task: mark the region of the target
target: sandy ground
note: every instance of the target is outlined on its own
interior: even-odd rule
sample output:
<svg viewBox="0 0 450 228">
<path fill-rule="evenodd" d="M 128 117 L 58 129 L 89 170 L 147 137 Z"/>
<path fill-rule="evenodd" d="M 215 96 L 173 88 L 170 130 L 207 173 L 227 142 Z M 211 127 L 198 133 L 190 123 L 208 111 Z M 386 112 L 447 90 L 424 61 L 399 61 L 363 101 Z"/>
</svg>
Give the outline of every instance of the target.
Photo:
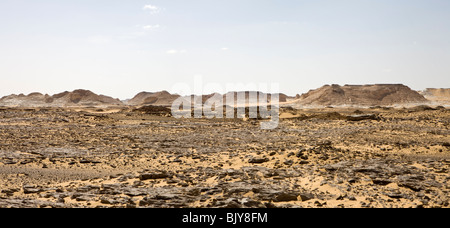
<svg viewBox="0 0 450 228">
<path fill-rule="evenodd" d="M 214 207 L 248 207 L 252 208 L 285 207 L 449 207 L 450 193 L 450 109 L 427 110 L 422 108 L 410 109 L 389 109 L 380 107 L 369 109 L 335 109 L 283 110 L 279 127 L 273 130 L 261 130 L 258 120 L 186 119 L 149 115 L 125 109 L 0 109 L 0 207 Z M 350 119 L 353 115 L 371 118 Z"/>
</svg>

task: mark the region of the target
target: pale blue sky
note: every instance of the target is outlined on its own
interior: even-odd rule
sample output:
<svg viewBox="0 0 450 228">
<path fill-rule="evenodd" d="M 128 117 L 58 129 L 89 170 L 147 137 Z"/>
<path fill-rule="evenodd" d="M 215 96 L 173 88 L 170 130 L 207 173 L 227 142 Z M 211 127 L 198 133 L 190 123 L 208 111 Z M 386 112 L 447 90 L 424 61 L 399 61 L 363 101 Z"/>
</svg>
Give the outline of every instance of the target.
<svg viewBox="0 0 450 228">
<path fill-rule="evenodd" d="M 281 91 L 291 95 L 299 94 L 326 84 L 403 83 L 417 90 L 432 87 L 450 87 L 450 1 L 446 0 L 94 0 L 0 0 L 0 96 L 16 93 L 42 92 L 52 94 L 63 91 L 81 88 L 123 99 L 129 98 L 142 91 L 170 90 L 176 82 L 191 83 L 195 75 L 202 75 L 204 82 L 224 83 L 279 83 Z"/>
</svg>

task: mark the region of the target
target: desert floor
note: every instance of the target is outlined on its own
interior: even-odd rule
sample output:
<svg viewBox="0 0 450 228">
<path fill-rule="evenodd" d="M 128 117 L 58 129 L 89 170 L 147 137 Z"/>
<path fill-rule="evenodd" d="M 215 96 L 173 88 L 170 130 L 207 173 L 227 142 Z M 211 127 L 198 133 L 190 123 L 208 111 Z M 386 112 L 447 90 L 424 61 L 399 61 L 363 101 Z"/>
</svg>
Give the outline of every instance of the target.
<svg viewBox="0 0 450 228">
<path fill-rule="evenodd" d="M 128 109 L 24 109 L 0 108 L 0 207 L 202 207 L 248 207 L 253 208 L 290 207 L 450 207 L 450 110 L 443 108 L 432 110 L 426 108 L 392 109 L 378 107 L 365 109 L 341 109 L 333 108 L 310 110 L 283 110 L 279 127 L 273 130 L 261 130 L 259 120 L 221 119 L 177 119 L 170 117 L 150 115 Z M 346 116 L 374 114 L 376 118 L 352 121 Z"/>
</svg>

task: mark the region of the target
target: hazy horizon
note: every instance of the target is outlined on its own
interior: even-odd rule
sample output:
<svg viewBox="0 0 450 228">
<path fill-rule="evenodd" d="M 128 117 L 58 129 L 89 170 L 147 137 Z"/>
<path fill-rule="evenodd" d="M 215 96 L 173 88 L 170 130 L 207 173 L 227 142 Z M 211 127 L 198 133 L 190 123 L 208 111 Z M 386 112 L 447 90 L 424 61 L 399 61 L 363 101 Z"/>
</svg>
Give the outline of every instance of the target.
<svg viewBox="0 0 450 228">
<path fill-rule="evenodd" d="M 304 93 L 327 84 L 403 84 L 415 90 L 430 88 L 450 88 L 450 9 L 450 2 L 446 0 L 319 0 L 315 1 L 297 0 L 247 0 L 243 1 L 195 0 L 190 1 L 174 0 L 139 0 L 57 1 L 5 0 L 0 2 L 0 97 L 13 94 L 37 92 L 51 94 L 80 89 L 84 89 L 123 100 L 131 98 L 141 91 L 155 92 L 165 90 L 172 92 L 173 85 L 177 83 L 191 84 L 195 76 L 201 75 L 206 83 L 278 83 L 281 92 L 291 96 Z"/>
</svg>

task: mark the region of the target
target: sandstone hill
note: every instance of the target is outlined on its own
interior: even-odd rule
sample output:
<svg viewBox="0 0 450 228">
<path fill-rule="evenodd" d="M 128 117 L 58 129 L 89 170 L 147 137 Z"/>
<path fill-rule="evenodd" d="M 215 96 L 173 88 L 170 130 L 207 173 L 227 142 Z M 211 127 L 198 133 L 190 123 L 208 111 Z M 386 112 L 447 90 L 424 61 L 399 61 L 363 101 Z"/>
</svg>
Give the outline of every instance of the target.
<svg viewBox="0 0 450 228">
<path fill-rule="evenodd" d="M 15 107 L 63 107 L 86 106 L 107 106 L 122 105 L 122 102 L 120 100 L 110 97 L 102 95 L 98 95 L 88 90 L 76 90 L 72 92 L 67 91 L 51 96 L 47 94 L 36 93 L 32 93 L 28 95 L 22 95 L 24 94 L 17 95 L 13 94 L 13 95 L 6 96 L 0 99 L 0 106 Z"/>
<path fill-rule="evenodd" d="M 170 106 L 173 102 L 181 96 L 174 94 L 170 94 L 170 93 L 166 91 L 162 91 L 160 92 L 154 92 L 156 93 L 148 92 L 142 92 L 138 94 L 127 102 L 128 105 L 145 105 L 164 106 Z"/>
<path fill-rule="evenodd" d="M 171 94 L 165 90 L 164 91 L 154 93 L 150 92 L 142 92 L 138 94 L 127 102 L 128 105 L 139 106 L 145 105 L 162 106 L 171 106 L 173 102 L 182 96 L 176 94 Z M 218 93 L 199 95 L 183 96 L 182 98 L 192 104 L 195 102 L 198 104 L 203 104 L 207 101 L 213 101 L 222 99 L 225 104 L 227 95 L 233 94 L 235 102 L 236 103 L 238 96 L 242 96 L 247 100 L 246 104 L 248 105 L 248 100 L 250 96 L 250 91 L 240 91 L 238 92 L 229 92 L 223 95 Z M 285 102 L 290 99 L 294 99 L 294 97 L 290 97 L 284 94 L 279 93 L 280 102 Z M 256 92 L 258 99 L 266 94 L 267 98 L 267 102 L 270 102 L 272 95 L 261 92 Z M 217 99 L 213 99 L 215 95 Z"/>
<path fill-rule="evenodd" d="M 221 95 L 223 94 L 215 93 L 201 96 L 193 95 L 190 96 L 192 101 L 196 99 L 201 99 L 202 103 L 204 103 L 207 101 L 213 101 L 222 99 L 224 104 L 226 104 L 228 95 L 229 96 L 233 96 L 235 105 L 250 105 L 258 103 L 260 99 L 264 100 L 269 103 L 270 103 L 271 99 L 273 95 L 271 94 L 264 93 L 259 91 L 234 91 Z M 288 96 L 280 93 L 279 96 L 279 101 L 281 102 L 285 102 L 288 98 Z M 238 102 L 238 98 L 244 98 L 244 100 Z M 251 97 L 250 94 L 255 95 L 257 96 Z M 256 99 L 251 101 L 250 99 Z M 185 98 L 189 99 L 189 97 Z"/>
<path fill-rule="evenodd" d="M 377 84 L 373 85 L 346 85 L 342 86 L 338 85 L 326 85 L 318 89 L 309 91 L 309 92 L 300 96 L 296 103 L 296 106 L 306 107 L 309 106 L 388 106 L 413 104 L 421 104 L 429 102 L 424 96 L 404 85 L 400 84 Z"/>
<path fill-rule="evenodd" d="M 436 104 L 441 105 L 450 105 L 450 88 L 429 88 L 423 91 L 420 91 L 420 95 L 421 94 L 427 99 L 431 101 Z"/>
</svg>

